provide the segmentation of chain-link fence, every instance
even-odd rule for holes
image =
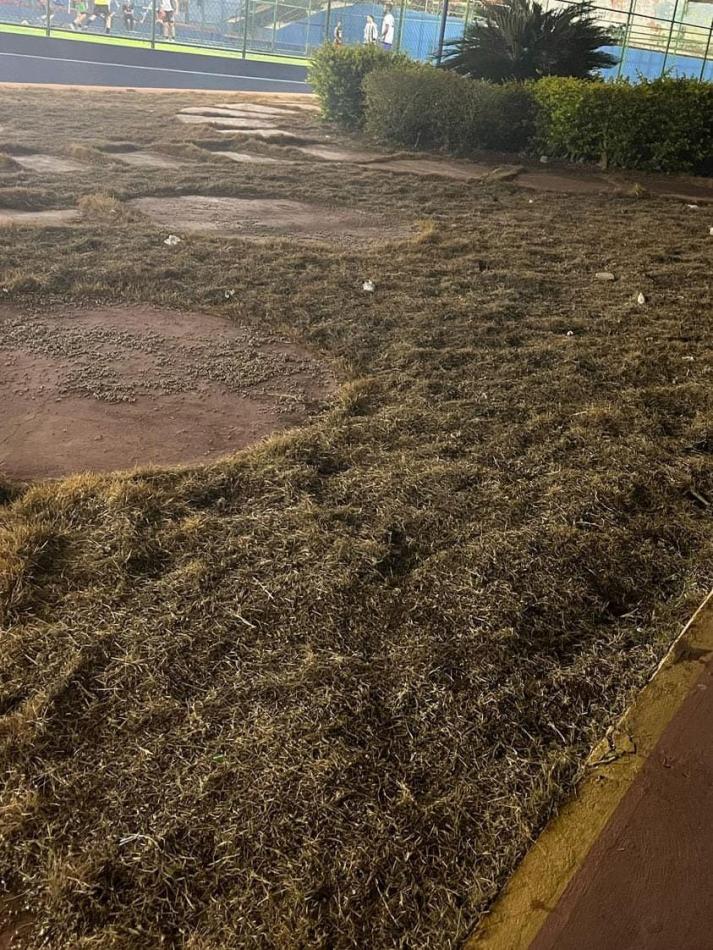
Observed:
[[[324,42],[364,43],[368,16],[373,18],[379,39],[389,31],[388,11],[393,17],[393,46],[420,60],[428,60],[436,54],[442,27],[446,43],[462,34],[483,0],[450,0],[444,17],[444,0],[399,0],[390,8],[369,0],[151,0],[0,0],[0,22],[21,31],[42,31],[50,35],[66,35],[70,32],[116,37],[113,42],[160,46],[168,44],[228,51],[239,55],[258,54],[302,58]],[[607,75],[654,78],[665,73],[713,81],[713,0],[605,0],[593,8],[597,17],[618,40],[612,51],[620,61]],[[561,5],[575,0],[544,0],[545,7]]]

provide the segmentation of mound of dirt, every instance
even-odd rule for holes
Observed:
[[[170,226],[174,231],[218,231],[255,239],[284,236],[297,236],[304,240],[343,240],[351,243],[395,239],[409,234],[408,226],[385,222],[375,214],[354,210],[315,205],[297,201],[277,199],[248,199],[194,195],[177,197],[150,197],[134,199],[127,203],[147,215],[158,224]]]
[[[104,471],[150,463],[169,464],[209,459],[231,453],[279,429],[301,423],[324,399],[334,385],[333,376],[305,351],[280,338],[210,315],[139,308],[66,312],[50,316],[27,316],[11,309],[0,310],[0,404],[0,469],[10,477],[37,478],[88,470]]]

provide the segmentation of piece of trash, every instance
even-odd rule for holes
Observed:
[[[570,330],[568,330],[566,334],[567,337],[573,337],[574,335],[574,331]]]
[[[8,287],[3,287],[2,290],[3,293],[7,294],[10,292]]]
[[[692,210],[700,210],[700,206],[696,204],[686,204],[686,208]]]
[[[375,291],[375,283],[371,280],[365,280],[362,285],[363,291],[371,293]]]
[[[545,155],[541,155],[539,160],[541,164],[547,164],[549,161],[549,157]]]
[[[709,233],[712,237],[713,235],[713,227],[710,227],[709,229]]]
[[[642,305],[646,303],[646,298],[644,294],[640,292],[638,295],[637,300],[638,305]]]
[[[603,281],[613,281],[616,279],[614,274],[610,272],[597,272],[595,275],[595,279]]]
[[[165,244],[172,247],[176,245],[181,242],[181,238],[174,234],[170,234],[164,241],[164,245]]]
[[[235,290],[226,290],[224,294],[225,299],[230,299],[234,296],[235,292]]]
[[[531,198],[527,200],[529,204],[533,204],[534,203],[534,199]]]
[[[694,357],[692,356],[683,356],[682,359],[684,361],[688,361],[692,362],[694,361]]]

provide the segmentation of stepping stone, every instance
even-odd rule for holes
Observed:
[[[214,156],[227,158],[235,162],[241,163],[264,164],[293,164],[285,160],[281,160],[252,153],[219,150],[211,153]]]
[[[215,117],[225,117],[248,118],[253,116],[272,117],[276,116],[281,117],[289,117],[290,113],[286,111],[249,105],[243,106],[235,104],[235,106],[223,105],[212,107],[188,107],[180,110],[179,114],[184,115]]]
[[[317,145],[300,147],[299,151],[305,154],[325,161],[338,162],[364,163],[374,161],[383,161],[388,159],[388,155],[381,155],[373,152],[345,149],[341,149],[334,147]]]
[[[15,162],[25,168],[32,171],[54,173],[62,174],[86,170],[87,167],[75,161],[47,154],[35,153],[37,154],[15,155],[11,156]]]
[[[374,212],[282,199],[252,199],[193,195],[176,197],[148,197],[133,199],[127,203],[142,212],[159,225],[169,227],[176,232],[212,232],[224,236],[230,234],[258,241],[283,238],[353,245],[387,241],[407,236],[412,231],[409,224],[385,218]]]
[[[178,120],[186,124],[204,125],[208,125],[223,129],[251,130],[254,129],[269,129],[273,127],[273,123],[264,119],[258,118],[242,118],[220,117],[177,114]]]
[[[294,111],[292,107],[274,107],[251,103],[235,102],[237,103],[219,103],[214,108],[228,109],[234,111],[246,112],[259,115],[274,116],[287,116],[294,115]]]
[[[158,153],[150,151],[131,150],[124,152],[112,152],[108,154],[126,164],[138,167],[151,168],[179,168],[183,163],[164,156]]]
[[[241,132],[237,130],[227,129],[218,129],[219,134],[236,136],[240,134],[244,137],[248,137],[278,144],[289,144],[302,145],[306,141],[305,137],[279,129],[257,129]]]
[[[14,224],[43,225],[51,226],[75,221],[80,217],[78,209],[70,209],[35,211],[29,211],[14,209],[0,208],[0,227]]]
[[[442,177],[465,181],[483,179],[492,169],[486,166],[470,165],[463,165],[445,160],[443,161],[425,159],[401,160],[375,162],[361,166],[373,170],[377,170],[400,174],[411,174]]]

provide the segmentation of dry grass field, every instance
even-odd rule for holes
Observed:
[[[445,948],[457,946],[488,907],[539,829],[572,789],[590,749],[644,681],[713,579],[712,211],[648,196],[532,193],[507,182],[449,181],[309,158],[295,149],[175,122],[177,108],[206,103],[206,96],[13,90],[0,92],[0,210],[79,210],[78,218],[51,225],[0,227],[0,305],[39,322],[59,310],[148,306],[223,319],[296,344],[328,367],[337,384],[321,409],[296,428],[209,463],[21,483],[5,478],[0,488],[0,867],[7,927],[21,925],[24,946],[61,948]],[[175,230],[182,242],[165,246],[168,232],[129,200],[197,195],[313,204],[316,215],[367,212],[384,226],[382,240],[308,240],[287,231],[259,235]],[[13,159],[25,151],[68,157],[82,168],[65,174],[24,169]],[[183,163],[153,168],[118,163],[111,153],[122,145],[156,150]],[[311,114],[294,114],[283,127],[303,139],[339,141]],[[288,163],[236,163],[212,154],[228,146]],[[0,375],[7,365],[7,342],[0,334]]]

